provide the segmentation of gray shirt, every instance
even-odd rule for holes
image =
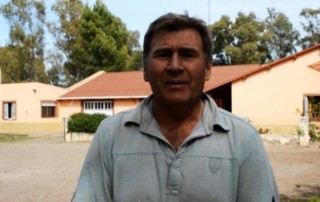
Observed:
[[[202,118],[176,152],[163,135],[152,113],[152,96],[142,101],[136,109],[114,115],[101,122],[88,151],[80,176],[73,201],[105,201],[128,202],[174,202],[178,201],[185,202],[204,202],[213,201],[218,202],[222,201],[229,202],[235,201],[250,202],[269,202],[279,200],[277,188],[271,167],[264,147],[256,129],[240,118],[228,112],[217,107],[214,101],[208,96],[204,95],[205,106]]]

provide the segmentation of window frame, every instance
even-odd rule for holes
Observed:
[[[45,118],[43,119],[50,118],[57,118],[58,116],[57,103],[56,101],[44,100],[42,101],[41,102],[41,118]]]
[[[2,119],[6,121],[12,121],[17,119],[17,102],[13,100],[4,100],[6,101],[2,101]],[[10,110],[8,105],[8,107],[10,115],[11,115],[9,119],[9,114],[6,116],[7,109],[6,104],[11,104]]]
[[[87,101],[83,101],[82,106],[82,111],[85,113],[92,114],[97,113],[106,114],[107,116],[115,114],[114,113],[114,101],[112,100],[85,100]]]

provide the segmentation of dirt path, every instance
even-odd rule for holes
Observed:
[[[41,201],[51,202],[55,201],[59,202],[66,201],[70,201],[86,153],[89,145],[88,143],[62,143],[61,138],[62,137],[56,136],[52,138],[39,138],[22,142],[10,143],[0,143],[0,201],[21,202]]]
[[[90,143],[62,143],[60,135],[51,136],[37,137],[35,139],[21,142],[9,143],[0,143],[0,201],[20,202],[39,201],[55,202],[70,201],[77,181],[82,164]],[[320,150],[319,145],[314,145],[308,148],[300,148],[296,146],[266,146],[273,167],[279,188],[280,193],[283,199],[305,199],[314,196],[320,197]]]
[[[286,146],[281,145],[273,146],[266,146],[267,152],[268,150],[270,160],[273,167],[279,190],[282,199],[296,199],[304,200],[316,196],[320,199],[320,149],[319,144],[313,144],[309,147],[299,147],[294,145]]]

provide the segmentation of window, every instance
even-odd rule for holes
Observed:
[[[42,118],[49,118],[56,117],[56,103],[54,102],[42,102],[41,104],[41,108]]]
[[[105,114],[108,116],[112,115],[113,113],[113,102],[111,101],[86,101],[83,106],[84,110],[85,113],[92,114],[96,113]]]
[[[14,102],[4,102],[3,105],[3,116],[4,120],[15,120],[16,118],[16,103]]]

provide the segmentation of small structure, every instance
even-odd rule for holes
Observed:
[[[0,112],[1,116],[0,121],[0,129],[1,133],[31,134],[58,133],[62,131],[62,121],[59,115],[59,109],[57,101],[57,98],[66,92],[66,89],[37,82],[31,82],[29,83],[20,83],[0,84],[0,105],[1,103]]]

